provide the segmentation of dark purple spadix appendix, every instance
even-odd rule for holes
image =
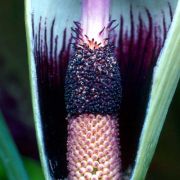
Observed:
[[[68,114],[72,115],[76,115],[84,113],[102,114],[117,114],[119,110],[120,106],[121,98],[122,94],[121,93],[122,89],[121,84],[121,78],[119,64],[114,54],[114,46],[109,44],[103,47],[100,47],[96,49],[90,49],[87,44],[83,45],[75,48],[75,53],[70,59],[68,65],[65,81],[65,99],[66,107]]]

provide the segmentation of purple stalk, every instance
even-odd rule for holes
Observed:
[[[103,29],[104,28],[108,26],[109,20],[109,14],[110,4],[110,0],[83,0],[82,13],[82,17],[81,24],[82,22],[83,35],[87,35],[90,40],[94,38],[97,43],[103,43],[103,39],[107,38],[108,36],[108,31],[105,29],[101,35],[101,37],[99,34]]]

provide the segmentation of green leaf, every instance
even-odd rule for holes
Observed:
[[[176,88],[180,77],[180,58],[179,54],[180,50],[180,20],[179,22],[180,16],[180,1],[178,1],[177,7],[174,16],[173,21],[171,26],[163,49],[160,56],[157,64],[154,71],[152,87],[150,95],[149,103],[145,120],[145,123],[142,132],[138,151],[135,166],[132,177],[131,179],[135,180],[139,180],[144,179],[155,151],[155,150],[166,115]]]
[[[12,138],[5,122],[1,113],[0,114],[0,160],[1,160],[9,180],[28,180],[28,177],[25,169],[21,158],[19,154],[15,144]]]
[[[44,177],[41,166],[40,167],[40,163],[32,159],[25,157],[23,158],[24,160],[25,167],[28,173],[29,177],[30,180],[44,180]]]

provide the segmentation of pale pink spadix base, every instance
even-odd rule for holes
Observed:
[[[110,0],[83,0],[82,11],[82,17],[81,21],[83,33],[83,35],[87,35],[90,40],[91,40],[94,38],[97,43],[99,43],[103,44],[104,43],[103,40],[108,37],[108,32],[106,28],[104,27],[107,27],[109,22],[109,16]],[[101,36],[99,34],[103,29],[104,28],[105,28]]]
[[[68,121],[69,125],[68,126],[67,156],[69,174],[68,179],[71,180],[121,180],[120,171],[121,169],[119,141],[118,123],[116,117],[107,115],[106,116],[89,114],[82,114],[75,118],[69,118]]]

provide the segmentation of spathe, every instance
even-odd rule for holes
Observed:
[[[53,68],[46,74],[46,66],[45,69],[46,78],[41,80],[39,70],[43,69],[37,63],[37,59],[40,60],[44,58],[48,62],[58,58],[55,59],[51,49],[56,48],[57,52],[61,51],[59,60],[64,59],[68,61],[70,49],[67,52],[69,39],[71,38],[71,27],[73,27],[73,21],[81,21],[81,1],[67,1],[57,0],[53,2],[49,0],[40,1],[30,0],[26,0],[26,22],[29,58],[30,62],[30,69],[32,93],[34,111],[37,134],[40,152],[46,178],[49,179],[52,177],[61,178],[61,176],[53,172],[54,167],[57,163],[62,164],[55,159],[53,159],[53,164],[48,156],[48,147],[52,150],[47,144],[46,140],[49,138],[54,137],[51,132],[54,125],[47,131],[48,136],[43,134],[48,124],[43,122],[45,117],[46,118],[53,121],[54,117],[65,118],[64,111],[64,107],[60,108],[64,103],[55,101],[56,96],[58,100],[63,101],[62,93],[64,69],[60,74],[60,83],[55,91],[50,88],[54,86],[50,75],[57,76],[51,72]],[[152,53],[144,53],[139,60],[144,60],[145,58],[150,59],[151,65],[144,66],[146,71],[142,71],[146,80],[149,73],[148,77],[151,77],[151,73],[163,44],[171,19],[171,12],[173,12],[177,1],[172,1],[170,10],[167,2],[161,1],[150,3],[150,1],[112,1],[112,5],[110,11],[111,19],[117,19],[117,22],[122,16],[119,27],[114,30],[116,35],[115,44],[118,43],[120,31],[122,30],[122,21],[125,29],[129,29],[129,32],[125,31],[123,35],[123,41],[119,41],[124,45],[123,49],[125,53],[122,55],[121,50],[117,56],[121,59],[125,57],[129,52],[128,56],[130,60],[138,59],[136,53],[134,56],[134,41],[137,45],[138,36],[136,23],[141,22],[143,26],[142,30],[145,34],[146,39],[149,44],[149,49],[156,48],[155,58],[151,59]],[[171,79],[165,78],[174,83],[167,87],[166,94],[170,93],[171,97],[167,103],[165,103],[168,96],[163,96],[162,104],[158,104],[155,106],[153,102],[158,98],[154,89],[156,89],[157,81],[153,80],[152,87],[151,85],[152,92],[150,96],[148,109],[146,115],[146,119],[142,134],[135,167],[132,177],[134,179],[143,179],[146,173],[158,139],[166,112],[178,81],[179,77],[179,60],[176,53],[173,52],[178,51],[178,37],[175,51],[171,49],[173,54],[171,54],[168,50],[169,43],[171,46],[171,38],[175,39],[173,33],[178,26],[178,22],[174,20],[173,23],[177,25],[172,25],[169,35],[158,62],[158,67],[154,76],[154,80],[162,76],[164,77],[161,68],[167,68],[167,71],[173,67],[175,67],[172,74]],[[154,107],[160,107],[159,114],[156,119],[150,114],[154,112]],[[151,154],[146,158],[141,159],[141,154],[147,154],[149,145],[152,145]],[[152,31],[149,34],[150,25],[160,28],[160,32]],[[151,37],[158,37],[156,43],[152,45],[153,39],[148,39],[148,34]],[[175,62],[164,67],[167,60],[169,63],[172,55]],[[50,109],[54,101],[60,106],[53,109]],[[152,128],[152,136],[150,137],[147,131],[148,128]],[[158,95],[161,100],[161,96],[162,88],[160,88]],[[60,66],[62,67],[66,67],[64,60]],[[62,110],[62,116],[58,111],[58,107]],[[58,44],[55,40],[56,35],[58,35]],[[147,161],[145,169],[144,167],[143,161]],[[130,4],[132,8],[130,12],[131,19],[129,15]],[[156,123],[160,123],[158,131],[157,128]],[[152,137],[157,140],[151,143]],[[49,81],[48,85],[44,83],[47,79]],[[146,45],[142,45],[142,48],[147,48]],[[167,13],[168,14],[167,18],[163,19]],[[47,39],[43,36],[47,33]],[[44,46],[40,46],[47,40]],[[145,82],[141,80],[141,86]],[[44,111],[52,111],[50,114]],[[139,117],[142,119],[145,113]],[[65,124],[60,128],[66,128]],[[38,34],[36,38],[32,35]],[[145,93],[147,97],[148,88]],[[130,39],[128,39],[128,33],[131,32],[129,35]],[[64,43],[66,40],[66,45],[64,48]],[[54,113],[59,113],[58,117]],[[64,34],[65,27],[67,32]],[[145,111],[146,106],[142,107]],[[61,150],[64,154],[65,149]],[[161,111],[162,109],[166,109],[161,113]],[[150,122],[154,123],[152,127]],[[31,27],[33,23],[34,29]],[[47,44],[48,50],[45,48]],[[61,132],[58,136],[62,136]],[[123,72],[126,76],[126,71]],[[140,11],[141,16],[138,15]],[[129,88],[133,87],[131,84]],[[52,23],[55,18],[54,24]],[[170,56],[170,58],[164,58]]]

